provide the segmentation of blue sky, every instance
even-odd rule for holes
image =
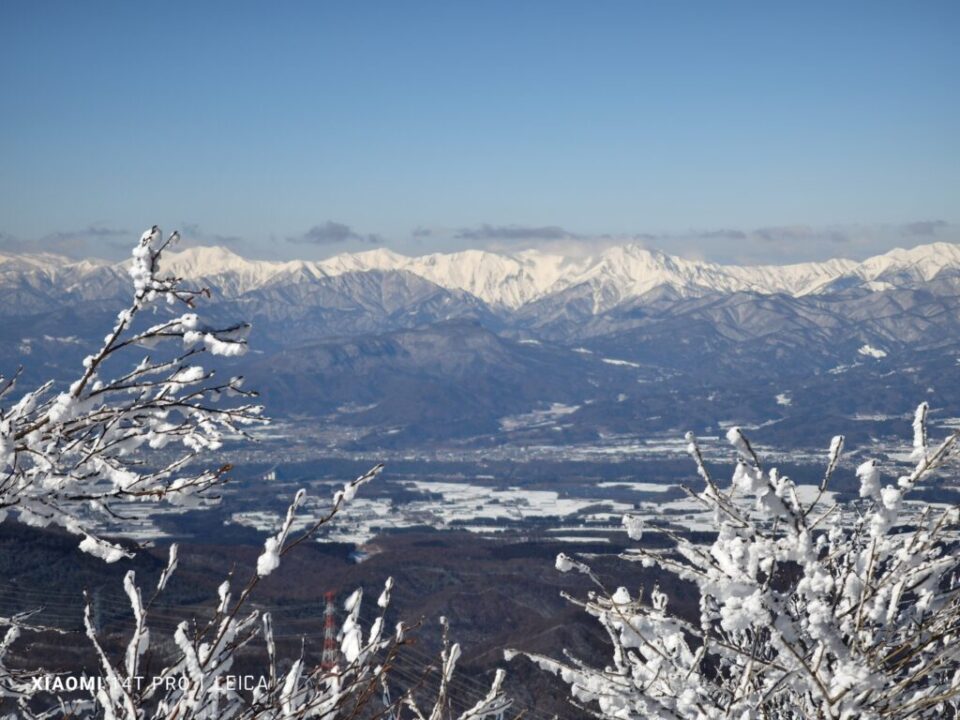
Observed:
[[[582,246],[630,239],[667,250],[727,261],[773,261],[856,255],[940,238],[956,241],[960,194],[960,2],[341,2],[5,2],[0,8],[0,247],[115,256],[144,225],[184,228],[191,242],[228,244],[244,254],[267,257],[317,257],[384,244],[408,254],[465,247]]]

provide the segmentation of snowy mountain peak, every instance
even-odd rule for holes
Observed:
[[[90,268],[103,266],[104,262],[96,260],[74,260],[64,256],[51,253],[41,252],[43,253],[0,253],[0,272],[37,270],[43,272],[53,272],[66,267]]]
[[[938,242],[907,249],[897,248],[884,254],[870,258],[861,263],[856,274],[866,280],[876,280],[887,274],[906,273],[921,281],[929,281],[946,267],[960,267],[960,245],[942,242]]]
[[[349,272],[363,272],[373,270],[391,270],[400,268],[411,259],[385,248],[379,248],[356,253],[343,253],[314,264],[324,275],[333,276]]]
[[[225,247],[221,246],[198,246],[188,248],[175,252],[165,253],[161,261],[161,267],[165,271],[184,276],[193,277],[203,277],[220,274],[224,272],[248,270],[250,265],[257,264],[249,261]]]
[[[198,246],[185,249],[179,252],[165,253],[161,260],[161,270],[181,277],[196,279],[216,279],[220,290],[225,295],[236,296],[268,284],[280,275],[290,271],[304,263],[296,261],[290,262],[278,262],[249,260],[222,246]]]

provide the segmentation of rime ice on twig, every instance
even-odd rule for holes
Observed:
[[[248,402],[257,394],[243,389],[241,377],[220,380],[195,362],[205,353],[235,355],[246,351],[247,323],[238,323],[222,327],[206,326],[192,309],[205,291],[186,288],[178,277],[166,277],[160,271],[162,253],[179,238],[175,232],[164,241],[156,226],[145,232],[134,250],[130,272],[133,288],[132,303],[122,311],[100,348],[85,359],[74,382],[57,394],[51,382],[26,393],[10,405],[1,405],[15,393],[15,378],[0,390],[0,519],[10,509],[25,523],[42,526],[54,523],[81,537],[80,548],[111,563],[127,554],[125,550],[96,536],[97,519],[112,519],[115,508],[161,501],[189,505],[222,480],[229,466],[197,471],[190,466],[200,452],[220,448],[225,434],[242,434],[244,426],[261,421],[261,406]],[[135,321],[148,310],[164,310],[165,305],[189,310],[140,330]],[[179,443],[181,451],[156,467],[144,465],[141,450],[157,449]],[[161,356],[136,355],[139,349],[167,350]],[[231,404],[222,398],[239,398]]]
[[[706,489],[691,494],[714,511],[716,540],[704,547],[662,527],[676,545],[667,552],[639,547],[624,557],[657,567],[695,586],[699,593],[699,618],[692,622],[667,613],[666,595],[655,587],[647,600],[624,590],[594,592],[582,606],[602,624],[613,644],[613,663],[599,669],[570,657],[567,663],[531,653],[527,657],[568,683],[574,703],[586,704],[600,718],[718,719],[741,718],[907,719],[953,717],[960,711],[960,581],[960,507],[905,514],[904,496],[945,462],[960,437],[954,432],[933,449],[928,442],[926,402],[916,410],[913,441],[915,468],[892,485],[883,486],[878,464],[871,459],[856,467],[861,499],[849,505],[822,507],[827,484],[840,465],[843,436],[831,440],[824,477],[810,506],[802,507],[793,482],[773,469],[766,471],[740,428],[731,429],[727,437],[739,455],[729,491],[720,491],[709,475],[692,434],[686,438]],[[589,571],[581,562],[560,554],[557,569]]]

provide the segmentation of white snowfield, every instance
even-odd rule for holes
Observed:
[[[223,247],[195,247],[164,256],[164,268],[186,278],[217,278],[222,292],[234,296],[260,288],[337,276],[352,272],[405,271],[448,289],[467,292],[496,307],[515,309],[572,288],[583,288],[591,294],[595,312],[601,312],[663,286],[689,297],[709,292],[750,292],[802,296],[826,291],[838,281],[855,282],[870,290],[882,290],[928,282],[944,270],[960,271],[960,245],[940,242],[904,249],[896,249],[860,262],[844,259],[787,265],[739,266],[689,260],[633,245],[616,246],[590,257],[574,259],[533,250],[507,254],[476,250],[408,257],[383,248],[357,253],[344,253],[321,261],[266,261],[246,259]],[[121,270],[123,264],[86,260],[78,262],[54,255],[0,255],[0,284],[5,276],[23,272],[54,276],[64,283],[79,282],[87,275],[110,268]]]
[[[556,532],[571,532],[575,518],[584,527],[603,518],[605,527],[593,527],[594,535],[578,536],[577,543],[592,540],[603,542],[603,537],[596,534],[598,530],[619,531],[619,517],[633,509],[632,504],[598,496],[590,498],[564,497],[551,490],[533,490],[516,487],[499,488],[462,482],[406,481],[405,486],[423,495],[423,499],[409,501],[398,505],[387,499],[355,499],[337,520],[317,533],[320,542],[346,542],[362,546],[382,533],[410,527],[457,528],[485,536],[496,535],[511,529],[516,530],[524,520],[532,518],[554,518],[567,524],[557,528]],[[283,522],[283,514],[266,510],[235,512],[229,522],[272,533],[277,532]],[[323,496],[308,499],[291,527],[295,531],[309,527],[330,509]]]

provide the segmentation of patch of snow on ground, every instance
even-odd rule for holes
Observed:
[[[535,517],[564,517],[576,514],[589,507],[603,505],[612,512],[625,512],[633,509],[630,504],[601,499],[563,498],[556,491],[530,490],[513,487],[502,489],[472,485],[465,483],[412,481],[407,484],[420,492],[442,495],[442,503],[434,500],[409,502],[404,505],[404,513],[409,516],[418,516],[427,524],[449,525],[453,523],[474,523],[481,518],[495,520],[499,518],[514,520]]]
[[[609,543],[611,539],[601,536],[555,536],[550,539],[561,542],[570,543]]]
[[[317,539],[321,541],[349,543],[361,546],[368,542],[383,529],[408,526],[415,523],[407,523],[405,517],[395,512],[391,501],[382,499],[357,498],[346,505],[331,523],[320,528]],[[232,514],[229,522],[252,528],[261,532],[276,533],[282,524],[285,513],[266,511],[246,511]],[[291,530],[295,534],[310,527],[329,511],[329,501],[325,498],[310,497],[295,517]]]
[[[865,422],[878,422],[905,418],[910,416],[883,414],[874,414],[858,413],[847,417],[852,421]]]
[[[627,489],[638,492],[651,492],[658,493],[665,492],[676,486],[668,484],[638,482],[626,481],[605,481],[597,484],[596,487],[601,488],[618,488]]]
[[[620,359],[602,358],[602,362],[612,365],[619,366],[624,366],[636,368],[640,368],[642,366],[637,363]]]
[[[502,430],[511,431],[522,428],[538,427],[551,424],[557,419],[575,412],[579,409],[580,405],[567,405],[560,403],[552,403],[547,409],[537,410],[527,413],[501,418],[499,422]]]
[[[858,353],[861,355],[874,358],[879,360],[887,356],[887,354],[884,350],[872,347],[868,343],[859,348]]]

